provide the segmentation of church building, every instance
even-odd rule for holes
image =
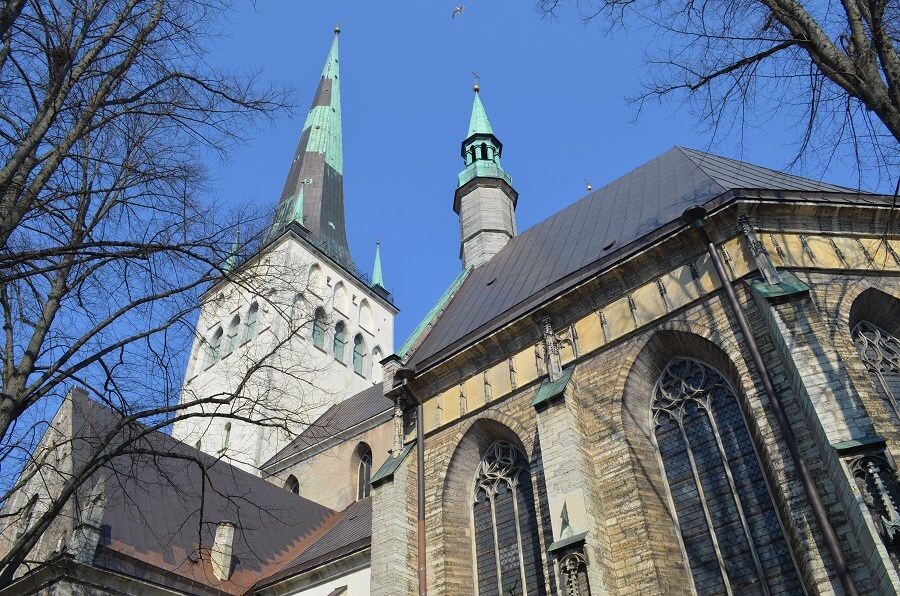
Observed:
[[[73,496],[38,542],[16,581],[0,594],[378,595],[580,596],[654,594],[897,594],[900,590],[900,487],[894,453],[900,453],[900,247],[895,198],[842,187],[676,146],[520,233],[515,222],[519,192],[502,164],[502,130],[494,131],[476,84],[468,130],[463,129],[456,191],[445,199],[459,220],[461,270],[445,273],[448,288],[406,341],[395,347],[393,319],[398,311],[384,283],[377,253],[371,277],[356,268],[345,233],[338,38],[337,29],[273,221],[255,254],[234,254],[204,295],[181,397],[192,415],[176,421],[170,435],[121,424],[119,415],[75,388],[55,416],[22,478],[30,479],[2,509],[0,548],[7,548],[55,493],[60,475],[127,440],[142,447],[109,458]],[[56,461],[53,474],[36,473],[49,458]]]

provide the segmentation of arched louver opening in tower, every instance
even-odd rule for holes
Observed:
[[[346,325],[340,320],[335,327],[333,343],[333,353],[336,360],[343,363],[345,360],[346,333]]]
[[[205,366],[210,366],[216,362],[219,359],[221,350],[221,344],[223,336],[223,329],[219,326],[212,335],[208,343],[205,362]]]
[[[719,372],[701,362],[679,358],[669,363],[657,383],[652,409],[654,435],[674,512],[674,518],[687,560],[697,594],[742,593],[803,594],[803,588],[735,393]]]
[[[363,376],[365,372],[365,362],[366,358],[365,345],[362,336],[358,334],[354,338],[353,361],[353,367],[355,372]]]
[[[472,509],[474,533],[473,537],[477,588],[479,596],[503,596],[511,594],[545,595],[540,543],[531,477],[526,457],[513,444],[497,441],[490,446],[482,459],[476,475],[474,501]]]
[[[252,339],[256,336],[258,329],[259,307],[259,303],[254,301],[251,305],[248,314],[246,326],[246,335],[245,339],[248,340]]]
[[[882,397],[900,422],[900,341],[891,334],[872,323],[862,320],[852,330],[852,337],[860,356],[865,364],[873,384],[881,397]]]
[[[226,355],[231,353],[237,347],[240,327],[240,317],[236,314],[232,319],[228,327],[225,351]]]
[[[324,351],[325,349],[326,332],[327,331],[325,310],[321,308],[317,308],[314,315],[314,320],[312,330],[312,336],[313,344]]]

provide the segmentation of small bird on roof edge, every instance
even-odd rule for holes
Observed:
[[[458,15],[462,14],[465,9],[465,5],[461,5],[456,7],[455,7],[451,15],[451,18],[455,18]]]

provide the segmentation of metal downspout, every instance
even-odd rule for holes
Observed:
[[[748,323],[718,254],[716,247],[705,228],[702,221],[708,211],[702,206],[694,206],[684,212],[682,218],[699,232],[706,247],[739,326],[770,401],[772,408],[807,498],[823,534],[828,550],[835,565],[835,570],[847,596],[858,596],[858,591],[849,571],[835,533],[830,523],[815,485],[797,445],[796,437],[784,411],[783,403],[774,386]]]
[[[424,431],[422,422],[423,418],[423,405],[409,384],[410,380],[416,375],[412,369],[400,369],[396,374],[401,380],[401,385],[407,395],[416,405],[417,468],[417,562],[418,592],[419,596],[427,596],[427,576],[425,526],[425,498],[424,475]]]

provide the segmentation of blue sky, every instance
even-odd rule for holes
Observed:
[[[344,149],[345,205],[351,251],[360,269],[371,272],[376,238],[381,240],[384,279],[401,311],[396,320],[396,349],[460,271],[458,219],[451,209],[457,174],[463,168],[458,148],[466,133],[472,102],[472,71],[478,71],[484,104],[497,136],[504,145],[503,164],[519,193],[517,223],[521,232],[585,195],[586,177],[596,189],[678,144],[778,169],[784,168],[793,156],[793,131],[770,119],[763,128],[734,131],[726,143],[711,144],[711,134],[691,117],[677,99],[645,107],[639,115],[627,100],[640,92],[645,50],[654,33],[637,27],[605,37],[599,24],[584,26],[573,12],[562,12],[558,21],[542,20],[530,0],[470,0],[463,14],[451,20],[454,2],[410,0],[379,2],[349,0],[303,1],[240,1],[210,60],[247,72],[263,69],[263,77],[295,88],[296,114],[282,116],[270,127],[248,133],[248,142],[231,153],[227,161],[211,158],[208,167],[223,200],[270,209],[277,202],[337,21],[342,29],[340,43]],[[857,187],[853,171],[833,163],[827,172],[795,170],[799,174]]]

